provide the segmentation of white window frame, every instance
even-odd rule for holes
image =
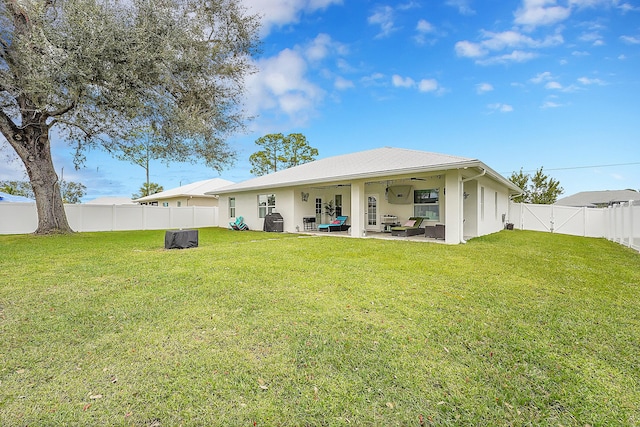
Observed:
[[[261,194],[257,196],[258,206],[258,214],[259,218],[265,218],[267,214],[271,214],[276,207],[276,195],[272,193],[273,194]]]
[[[228,199],[229,213],[229,217],[232,218],[236,218],[236,208],[235,204],[236,202],[236,198],[234,197],[229,197]]]

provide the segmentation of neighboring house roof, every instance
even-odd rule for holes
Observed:
[[[94,199],[87,202],[85,204],[108,205],[118,205],[131,204],[135,204],[131,198],[125,197],[101,197]]]
[[[180,197],[195,197],[193,196],[215,198],[215,190],[234,184],[234,182],[219,178],[215,178],[213,179],[205,180],[196,182],[169,190],[157,193],[134,200],[136,202],[154,201],[159,200]]]
[[[615,203],[626,202],[633,200],[640,200],[640,193],[633,190],[606,190],[604,191],[589,191],[581,192],[557,200],[556,205],[578,207],[605,207]]]
[[[255,178],[220,189],[214,194],[219,194],[279,187],[327,183],[357,179],[374,178],[380,176],[420,173],[431,171],[440,171],[460,168],[479,167],[485,170],[488,175],[508,186],[515,193],[522,193],[518,187],[478,160],[450,155],[398,148],[386,147],[321,159]]]
[[[34,200],[31,199],[26,197],[15,195],[7,194],[9,193],[0,192],[0,202],[15,202],[30,203],[34,203]]]

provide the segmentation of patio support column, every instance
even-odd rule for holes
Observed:
[[[462,197],[462,177],[460,171],[456,169],[447,171],[445,178],[445,215],[444,219],[445,227],[445,243],[450,244],[460,244],[462,240],[461,236],[463,232]]]
[[[351,187],[351,194],[350,233],[351,237],[361,237],[366,227],[365,216],[366,209],[365,208],[365,188],[364,181],[359,182],[352,182]]]

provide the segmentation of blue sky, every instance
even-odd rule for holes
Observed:
[[[247,79],[246,110],[257,118],[248,124],[248,132],[228,139],[238,152],[237,163],[220,174],[201,165],[157,163],[151,167],[151,180],[169,188],[217,176],[237,182],[250,178],[248,157],[257,150],[254,140],[268,133],[303,133],[321,158],[386,146],[432,151],[479,159],[508,178],[512,171],[533,171],[541,166],[564,187],[566,195],[589,190],[640,189],[640,2],[629,0],[457,0],[386,2],[359,0],[243,0],[250,10],[263,15],[262,52],[254,61],[259,72]],[[145,169],[112,159],[102,153],[89,153],[85,169],[74,171],[70,150],[62,140],[54,142],[54,161],[58,171],[64,168],[64,179],[82,182],[89,189],[85,201],[101,196],[131,196],[145,180]],[[19,163],[0,165],[0,179],[23,177]]]

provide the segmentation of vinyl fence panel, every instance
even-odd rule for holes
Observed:
[[[168,229],[207,227],[218,226],[218,207],[193,206],[189,207],[165,207],[141,205],[101,205],[75,204],[64,206],[71,229],[81,232],[100,231]],[[24,234],[33,233],[37,227],[37,212],[35,203],[0,203],[0,234]]]

